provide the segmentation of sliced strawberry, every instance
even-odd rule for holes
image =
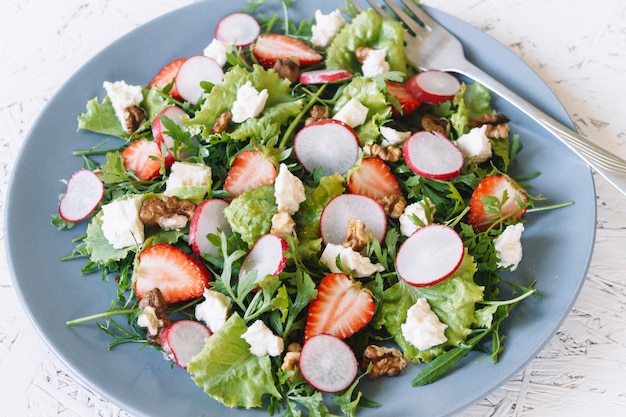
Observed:
[[[300,66],[306,66],[318,63],[324,58],[319,53],[300,40],[281,34],[266,34],[259,36],[252,49],[253,54],[259,63],[266,68],[272,68],[277,60],[289,58],[299,63]]]
[[[142,138],[129,144],[122,152],[122,156],[124,167],[128,170],[132,170],[137,178],[144,181],[151,180],[158,176],[161,165],[161,161],[162,153],[157,142]]]
[[[389,196],[401,193],[401,189],[397,179],[387,164],[381,159],[377,157],[369,157],[363,159],[358,167],[351,173],[347,187],[350,193],[364,195],[372,198],[376,200]]]
[[[392,103],[392,111],[394,116],[406,115],[411,113],[417,109],[421,104],[406,88],[406,84],[387,80],[386,83],[386,90],[388,95],[397,100],[400,107],[400,109],[397,108],[395,103]]]
[[[263,185],[272,184],[277,176],[276,168],[272,162],[267,159],[257,150],[246,150],[241,153],[235,158],[226,178],[224,184],[224,189],[230,193],[233,199],[248,190]]]
[[[478,230],[484,230],[490,226],[500,215],[500,213],[488,213],[485,203],[485,197],[495,197],[502,202],[505,191],[507,195],[506,200],[501,208],[501,216],[508,216],[515,213],[514,217],[519,220],[525,213],[527,207],[521,207],[517,200],[518,198],[523,202],[527,202],[527,197],[524,191],[516,182],[506,175],[495,175],[487,177],[480,182],[473,192],[469,202],[469,208],[468,223],[473,226]]]
[[[325,276],[317,287],[318,293],[315,299],[310,303],[305,328],[305,340],[320,334],[329,334],[344,339],[352,335],[367,325],[373,317],[376,307],[374,300],[370,292],[360,287],[361,285],[342,273],[332,273]]]
[[[148,88],[155,86],[159,89],[163,88],[173,81],[179,69],[182,64],[188,58],[177,58],[167,64],[162,68],[158,72],[148,84]],[[173,97],[180,100],[180,97],[176,89],[175,85],[173,85],[169,93]]]
[[[139,256],[139,262],[133,274],[133,282],[136,294],[140,300],[149,291],[154,288],[159,288],[166,303],[170,304],[201,297],[211,278],[210,272],[194,257],[173,246],[166,244],[155,244],[144,249]]]

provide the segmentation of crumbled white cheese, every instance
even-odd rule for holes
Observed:
[[[257,117],[263,110],[269,95],[267,89],[265,89],[260,92],[253,87],[250,81],[248,81],[237,90],[237,96],[231,110],[232,114],[232,121],[236,123],[241,123],[248,119]]]
[[[227,60],[227,54],[233,49],[233,45],[227,42],[217,39],[213,39],[210,44],[206,46],[203,52],[204,55],[215,60],[220,66],[224,66]]]
[[[256,320],[241,336],[250,346],[250,352],[256,356],[263,356],[267,355],[274,356],[278,356],[284,351],[284,343],[283,339],[276,335],[260,320]]]
[[[169,176],[166,181],[166,187],[165,194],[167,195],[173,192],[184,187],[209,187],[211,176],[211,168],[203,163],[174,162],[171,167],[171,170]]]
[[[139,106],[143,100],[142,86],[128,85],[125,81],[121,80],[122,81],[111,82],[105,81],[103,84],[108,96],[115,111],[116,116],[121,123],[122,127],[126,127],[125,114],[125,109],[135,106]]]
[[[105,237],[112,246],[116,249],[121,249],[132,245],[144,243],[144,226],[139,217],[142,204],[141,197],[134,197],[115,200],[102,206],[102,224],[101,228]]]
[[[311,27],[312,33],[311,43],[316,47],[325,48],[339,31],[346,23],[339,10],[335,10],[325,16],[318,8],[315,13],[315,24]]]
[[[365,106],[357,99],[351,98],[335,115],[333,118],[341,121],[354,128],[362,124],[366,121],[369,109]]]
[[[410,137],[412,133],[408,131],[404,132],[399,131],[395,129],[385,126],[380,126],[380,132],[383,138],[381,142],[382,146],[394,146],[399,145],[406,141]]]
[[[208,289],[205,289],[203,295],[205,300],[195,306],[195,314],[197,319],[204,322],[210,330],[214,333],[216,332],[224,325],[230,314],[232,302],[230,298],[216,291]]]
[[[371,49],[367,54],[364,61],[363,61],[361,70],[364,77],[370,77],[390,71],[390,66],[386,59],[386,50],[382,49]]]
[[[375,264],[368,258],[355,251],[349,247],[343,247],[342,245],[329,243],[326,246],[320,258],[321,262],[328,267],[331,272],[336,273],[342,272],[355,277],[368,277],[378,272],[384,271],[384,267],[380,264]],[[342,267],[341,271],[337,265],[337,258],[338,256]]]
[[[524,226],[521,222],[516,224],[507,226],[500,236],[497,237],[494,241],[494,246],[496,251],[496,255],[499,260],[497,266],[505,268],[511,267],[511,271],[514,271],[517,267],[522,258],[523,251],[522,250],[521,237],[524,230]]]
[[[145,306],[142,310],[137,319],[137,326],[148,328],[148,331],[151,336],[156,336],[158,332],[159,328],[163,326],[163,321],[157,317],[155,308],[152,306]]]
[[[407,310],[407,320],[401,326],[401,330],[405,340],[420,350],[425,350],[438,345],[447,341],[445,334],[445,330],[448,326],[440,321],[438,317],[432,310],[426,298],[419,298],[415,304]]]
[[[291,173],[285,164],[280,164],[279,173],[275,179],[274,188],[275,186],[274,196],[276,200],[278,211],[285,211],[292,215],[298,211],[300,204],[306,199],[304,186],[301,180],[296,176]]]
[[[273,215],[271,219],[271,226],[270,233],[280,236],[291,236],[295,230],[296,223],[291,216],[287,211],[282,210]]]
[[[458,138],[455,142],[456,145],[466,158],[475,163],[481,163],[491,158],[492,154],[491,144],[488,137],[486,135],[486,131],[487,125],[482,125],[484,126],[473,128],[467,133]]]
[[[428,198],[424,198],[423,200],[406,206],[404,211],[399,218],[401,233],[405,236],[410,236],[422,226],[415,223],[412,216],[415,216],[425,225],[432,223],[432,219],[436,211],[436,207]],[[429,213],[426,212],[426,208],[429,208]]]

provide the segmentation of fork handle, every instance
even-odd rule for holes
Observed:
[[[626,161],[594,143],[557,121],[509,89],[479,68],[470,63],[454,71],[478,82],[516,107],[553,135],[568,147],[600,175],[623,194],[626,195]]]

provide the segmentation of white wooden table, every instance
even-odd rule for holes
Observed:
[[[560,416],[577,417],[626,415],[626,198],[611,188],[603,179],[596,177],[598,218],[596,245],[590,269],[580,297],[561,328],[534,361],[507,384],[463,412],[460,416]],[[583,1],[579,0],[424,0],[425,4],[439,8],[468,22],[494,37],[520,56],[546,81],[563,103],[580,131],[621,156],[626,158],[626,3],[621,0]],[[76,0],[3,0],[0,10],[0,209],[4,206],[8,183],[18,150],[31,125],[48,100],[68,77],[89,58],[116,38],[155,17],[194,1],[138,0],[95,0],[88,2]],[[98,394],[81,384],[41,340],[23,311],[13,288],[4,250],[0,250],[0,416],[129,416],[124,410],[99,398]],[[5,246],[3,227],[0,231],[0,245]]]

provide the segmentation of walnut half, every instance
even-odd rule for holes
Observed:
[[[369,229],[365,230],[365,223],[361,220],[350,217],[350,218],[346,225],[346,237],[343,246],[352,248],[355,252],[359,252],[365,248],[369,242],[373,241],[373,232]]]
[[[158,288],[154,288],[146,293],[139,303],[139,308],[143,309],[138,318],[138,324],[143,327],[147,327],[148,329],[146,337],[149,341],[157,344],[161,344],[160,338],[163,330],[171,323],[171,320],[167,313],[167,304]]]
[[[146,111],[142,107],[138,106],[131,106],[124,109],[125,130],[129,135],[133,133],[147,120]]]
[[[372,367],[368,373],[368,378],[372,380],[384,375],[391,376],[397,376],[408,363],[401,353],[398,349],[370,345],[365,348],[363,354],[362,369],[367,370],[371,362]]]
[[[507,138],[509,135],[509,118],[502,114],[494,114],[486,113],[486,114],[472,118],[468,124],[470,128],[479,127],[487,125],[486,131],[485,133],[487,137],[494,138]]]
[[[186,200],[181,200],[174,196],[164,196],[160,198],[150,198],[143,202],[140,212],[140,220],[146,225],[158,226],[165,230],[179,230],[185,227],[195,211],[196,205]]]

